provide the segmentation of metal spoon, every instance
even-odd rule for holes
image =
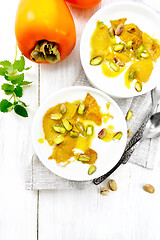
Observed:
[[[121,158],[117,164],[108,172],[100,177],[93,180],[93,183],[96,185],[100,184],[103,181],[113,173],[122,163],[126,163],[131,155],[139,143],[145,139],[150,138],[154,138],[160,136],[160,112],[157,113],[153,114],[149,119],[143,132],[143,134],[141,138],[137,139],[138,140],[134,143],[135,144],[131,146],[127,148],[126,148]]]
[[[157,87],[153,89],[151,93],[152,97],[152,109],[151,110],[153,114],[154,110],[156,110],[155,107],[156,109],[156,105],[157,107],[160,102],[160,85],[157,85]]]
[[[157,113],[156,113],[152,115],[147,123],[145,130],[144,130],[142,139],[139,141],[141,141],[148,138],[154,138],[160,136],[160,112],[159,112]]]
[[[152,99],[152,106],[150,111],[144,120],[141,126],[134,135],[126,147],[126,148],[121,158],[117,164],[107,173],[100,177],[93,180],[93,183],[97,185],[101,183],[103,181],[110,175],[123,163],[123,164],[127,163],[130,157],[134,151],[135,149],[136,144],[143,138],[143,134],[146,127],[147,123],[153,114],[157,107],[160,102],[160,85],[157,85],[156,88],[153,89],[151,93]]]

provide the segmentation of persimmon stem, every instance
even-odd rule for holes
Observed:
[[[53,64],[60,61],[60,54],[57,46],[56,43],[52,42],[49,42],[45,40],[41,40],[43,41],[39,41],[31,53],[30,58],[36,62],[42,62],[46,61]]]

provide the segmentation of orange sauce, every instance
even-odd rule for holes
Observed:
[[[125,69],[125,67],[121,68],[120,71],[117,72],[112,70],[112,69],[107,66],[109,65],[105,63],[101,65],[102,71],[105,76],[112,78],[114,78],[120,75]]]
[[[102,140],[106,142],[111,142],[109,141],[113,140],[113,138],[115,134],[114,130],[113,132],[114,126],[110,126],[112,125],[108,126],[107,130],[107,134],[105,136]]]
[[[123,30],[119,36],[113,36],[113,32],[103,23],[103,27],[100,27],[98,23],[96,28],[92,35],[90,43],[91,47],[91,52],[90,57],[92,58],[98,56],[102,56],[103,60],[101,64],[102,73],[107,77],[114,78],[120,75],[127,67],[120,67],[120,70],[116,72],[109,67],[108,62],[112,61],[118,64],[117,61],[125,64],[128,63],[132,64],[126,72],[125,77],[125,86],[130,89],[132,81],[128,78],[132,68],[136,70],[136,80],[141,83],[146,83],[149,79],[153,69],[153,60],[155,63],[160,56],[160,44],[158,40],[151,37],[146,33],[141,31],[138,26],[133,23],[125,24],[126,18],[122,18],[120,19],[110,21],[112,29],[116,30],[117,27],[121,24],[123,24]],[[124,48],[120,51],[115,51],[114,48],[116,43],[124,44]],[[142,52],[150,55],[143,58],[141,55]],[[141,46],[144,47],[144,50],[138,54],[137,54]],[[131,46],[128,47],[126,43],[131,42]]]
[[[67,109],[66,113],[62,116],[62,119],[57,120],[55,120],[51,119],[51,114],[60,113],[60,105],[62,104],[58,104],[47,111],[43,118],[43,128],[45,139],[50,144],[48,145],[53,146],[53,152],[49,158],[50,159],[55,159],[57,163],[67,163],[70,158],[75,157],[74,149],[78,149],[84,152],[84,154],[87,150],[89,155],[90,154],[93,160],[93,156],[94,155],[95,156],[94,150],[88,150],[91,145],[91,142],[94,136],[94,134],[91,136],[82,136],[80,132],[78,138],[74,138],[70,136],[69,131],[67,131],[63,134],[64,140],[63,142],[57,145],[54,144],[54,138],[55,138],[61,134],[56,132],[53,129],[53,125],[62,126],[63,128],[62,120],[64,118],[68,120],[73,127],[72,131],[77,131],[78,133],[78,129],[76,129],[76,125],[79,121],[80,122],[84,125],[85,128],[88,123],[88,121],[92,123],[91,125],[94,126],[95,124],[99,126],[102,124],[102,113],[99,105],[98,105],[96,100],[88,93],[83,101],[85,105],[85,111],[83,115],[78,115],[77,111],[80,101],[77,101],[72,103],[66,102],[64,103]],[[94,162],[95,160],[96,161],[96,160],[94,156]],[[93,162],[92,160],[90,161]]]
[[[39,138],[38,141],[39,143],[43,144],[44,143],[44,139],[43,138]]]

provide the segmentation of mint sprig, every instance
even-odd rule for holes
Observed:
[[[4,113],[14,110],[15,113],[23,117],[28,117],[28,114],[26,109],[28,105],[19,99],[23,96],[23,87],[31,84],[33,82],[25,81],[24,80],[24,75],[23,71],[28,70],[32,67],[29,67],[25,68],[25,59],[23,55],[21,55],[20,60],[15,60],[12,64],[9,60],[0,61],[0,75],[3,76],[6,81],[7,82],[1,85],[1,89],[3,90],[6,95],[11,95],[10,99],[9,100],[5,99],[2,99],[0,103],[0,111]]]

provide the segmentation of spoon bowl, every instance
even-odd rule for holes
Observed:
[[[154,138],[160,136],[160,112],[153,114],[148,121],[145,129],[143,133],[143,137],[142,137],[141,141],[147,138]]]

